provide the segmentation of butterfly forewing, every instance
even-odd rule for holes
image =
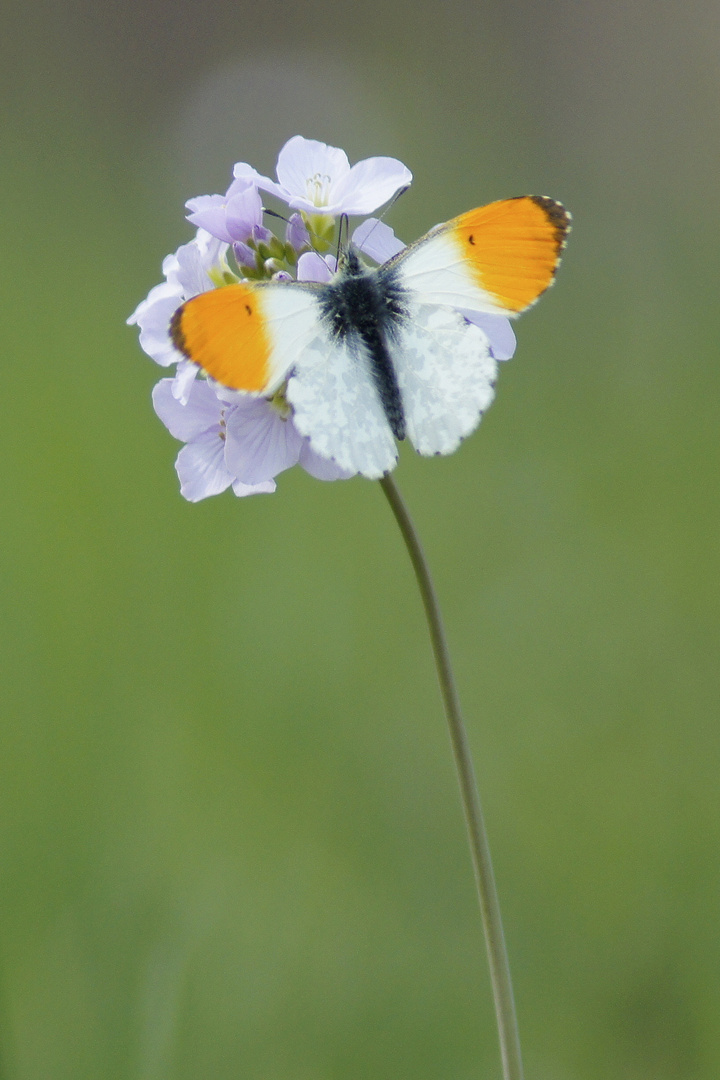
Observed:
[[[569,227],[570,216],[559,203],[541,196],[524,196],[490,204],[462,215],[436,228],[390,263],[404,287],[414,292],[422,302],[441,304],[468,310],[514,317],[531,306],[552,282]]]
[[[312,286],[276,283],[257,284],[241,282],[202,293],[184,304],[174,315],[171,324],[171,333],[174,344],[181,352],[224,386],[252,393],[271,393],[281,384],[298,353],[317,331],[319,316],[316,291]]]

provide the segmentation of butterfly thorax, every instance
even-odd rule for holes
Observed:
[[[350,248],[342,257],[338,273],[324,291],[321,302],[323,322],[333,338],[342,342],[361,359],[367,360],[385,414],[395,437],[401,440],[405,438],[405,420],[401,396],[389,349],[407,315],[407,306],[402,288],[391,271],[371,269],[364,265],[354,249]]]

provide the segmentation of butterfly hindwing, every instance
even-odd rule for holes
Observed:
[[[457,311],[441,306],[418,305],[398,335],[391,351],[401,393],[408,437],[417,451],[422,455],[448,454],[455,450],[462,439],[472,432],[493,398],[497,364],[490,354],[488,340],[481,329],[465,320]]]
[[[408,438],[416,450],[423,455],[450,454],[473,429],[492,400],[497,364],[490,354],[486,335],[480,328],[467,322],[458,312],[443,306],[415,305],[388,346],[400,389]],[[345,470],[376,479],[396,465],[397,446],[375,385],[370,357],[359,342],[341,342],[320,334],[298,357],[286,392],[294,411],[294,423],[319,455],[332,459]]]
[[[297,356],[287,388],[287,397],[294,410],[294,422],[300,432],[308,438],[312,447],[319,455],[333,460],[344,470],[371,478],[378,478],[393,468],[397,460],[397,446],[377,391],[367,355],[358,342],[330,340],[326,333],[322,332]]]

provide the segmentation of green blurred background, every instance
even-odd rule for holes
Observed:
[[[1,49],[3,444],[0,807],[0,1078],[7,1080],[484,1080],[500,1074],[480,927],[447,736],[409,564],[378,485],[361,480],[323,485],[298,470],[281,476],[277,495],[239,501],[228,494],[194,506],[182,501],[172,464],[178,447],[153,414],[148,394],[160,374],[123,321],[159,277],[162,257],[190,237],[183,200],[225,188],[237,159],[272,173],[278,148],[295,132],[345,147],[352,160],[379,153],[400,157],[416,179],[389,219],[404,240],[471,206],[523,192],[553,195],[572,209],[576,225],[557,287],[520,323],[517,358],[502,368],[498,398],[477,434],[450,459],[425,461],[405,452],[396,475],[421,529],[443,602],[488,818],[514,976],[529,1080],[716,1080],[720,1072],[720,876],[718,590],[720,372],[717,361],[720,126],[720,8],[709,0],[321,2],[40,2],[6,8]]]

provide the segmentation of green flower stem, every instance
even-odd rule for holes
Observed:
[[[401,495],[391,476],[387,474],[379,482],[395,516],[410,556],[424,605],[459,781],[485,936],[498,1028],[504,1080],[523,1080],[523,1070],[512,984],[493,869],[471,754],[451,665],[448,647],[436,594],[421,544]]]

